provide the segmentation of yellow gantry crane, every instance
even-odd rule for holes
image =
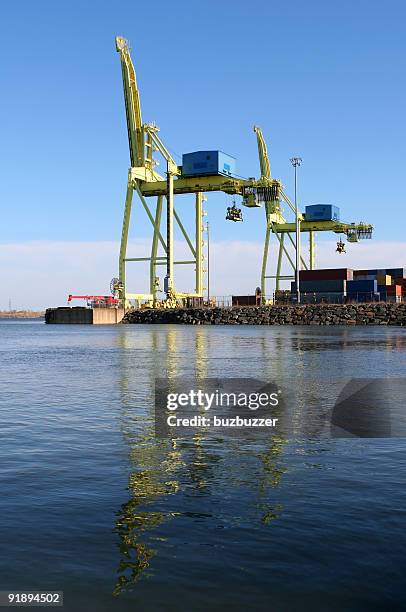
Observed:
[[[276,289],[280,289],[280,281],[294,278],[295,262],[287,247],[295,249],[296,222],[287,222],[282,207],[282,201],[296,215],[296,208],[286,194],[280,181],[272,178],[267,148],[260,128],[254,127],[257,141],[261,175],[259,179],[245,179],[217,174],[185,177],[158,135],[159,129],[156,125],[142,122],[140,99],[135,70],[131,57],[128,41],[118,35],[116,39],[116,49],[120,53],[131,164],[128,177],[119,260],[119,278],[114,280],[113,288],[124,307],[128,307],[132,300],[149,302],[154,306],[158,305],[159,280],[156,267],[163,265],[167,267],[164,285],[165,299],[161,302],[168,307],[184,304],[188,298],[203,298],[203,193],[221,191],[227,194],[241,196],[243,205],[249,208],[265,207],[266,229],[261,274],[261,284],[262,300],[266,298],[266,279],[274,278]],[[299,213],[300,232],[309,233],[309,264],[301,257],[302,267],[312,269],[315,263],[314,252],[315,231],[328,231],[345,235],[350,243],[372,235],[372,226],[364,223],[344,223],[340,221],[308,221]],[[134,191],[137,194],[153,229],[150,257],[126,257]],[[126,263],[148,261],[150,266],[149,293],[129,293],[126,286]],[[190,238],[174,205],[174,195],[195,194],[195,232],[194,241]],[[174,265],[190,264],[195,266],[195,290],[189,293],[179,292],[175,288]],[[174,226],[175,220],[192,254],[190,260],[174,261]],[[271,234],[276,236],[279,248],[275,275],[266,275]],[[165,177],[155,170],[159,162],[155,157],[156,152],[166,161]],[[281,276],[284,258],[292,267],[292,276]],[[164,198],[166,202],[165,231],[161,233]],[[153,197],[157,197],[155,210],[152,212],[147,200]],[[158,256],[159,245],[163,248],[164,256]]]

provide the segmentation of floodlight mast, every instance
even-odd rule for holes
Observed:
[[[297,169],[301,164],[303,160],[299,157],[292,157],[290,160],[294,168],[294,202],[295,208],[296,236],[295,255],[296,253],[295,270],[296,294],[297,303],[300,303],[300,272],[301,264],[300,260],[301,254],[300,231],[300,222],[297,198]]]

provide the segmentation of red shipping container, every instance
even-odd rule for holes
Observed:
[[[387,295],[396,296],[401,296],[402,294],[402,286],[398,284],[397,285],[393,285],[389,286],[386,287],[386,291]]]
[[[354,277],[361,276],[366,276],[368,275],[368,271],[366,270],[354,270],[353,275]]]
[[[232,306],[253,306],[260,305],[260,296],[252,295],[243,295],[241,296],[232,296]]]
[[[301,270],[299,279],[305,281],[310,280],[314,281],[323,280],[353,280],[353,270],[348,268],[344,268],[340,269],[331,269],[309,270]]]

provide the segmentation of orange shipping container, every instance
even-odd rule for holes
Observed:
[[[392,281],[392,277],[390,275],[382,274],[378,274],[377,277],[377,281],[378,285],[382,285],[387,286],[391,285]]]

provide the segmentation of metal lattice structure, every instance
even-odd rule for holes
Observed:
[[[119,279],[114,284],[122,306],[127,307],[131,300],[146,300],[155,306],[158,302],[159,283],[156,272],[157,266],[166,265],[166,273],[164,285],[165,298],[162,302],[164,306],[172,307],[183,303],[187,298],[203,298],[203,194],[220,191],[230,195],[242,196],[242,204],[248,208],[265,208],[265,238],[261,274],[261,286],[262,296],[266,296],[266,281],[270,278],[275,279],[276,290],[280,289],[280,280],[293,278],[295,263],[287,247],[295,249],[296,220],[289,223],[284,215],[283,202],[292,213],[296,214],[294,205],[286,194],[280,181],[272,177],[266,145],[260,128],[253,127],[256,134],[261,175],[259,179],[245,179],[220,175],[182,176],[181,171],[158,135],[159,129],[156,125],[143,123],[135,70],[131,57],[128,41],[121,37],[116,37],[116,49],[120,53],[131,165],[129,169],[119,259]],[[309,261],[301,260],[302,267],[313,269],[315,262],[315,231],[326,231],[346,235],[350,243],[372,235],[372,226],[364,223],[343,223],[339,221],[308,221],[299,213],[300,232],[309,233]],[[128,258],[127,253],[128,238],[134,193],[138,196],[152,226],[151,252],[148,257]],[[126,286],[126,263],[138,261],[149,261],[149,293],[129,293]],[[195,194],[195,239],[190,238],[174,205],[175,196],[182,194]],[[190,264],[195,266],[195,290],[189,293],[178,292],[175,287],[174,268],[176,264]],[[191,260],[174,261],[174,245],[173,238],[175,221],[179,227],[191,253]],[[279,246],[275,275],[267,275],[269,248],[271,235],[275,236]],[[156,153],[160,154],[166,162],[165,177],[156,172]],[[281,276],[284,258],[292,266],[292,276]],[[156,197],[155,210],[151,210],[148,201]],[[164,255],[158,256],[159,243],[163,247]],[[166,216],[162,213],[166,199]],[[165,231],[161,232],[163,216]]]

